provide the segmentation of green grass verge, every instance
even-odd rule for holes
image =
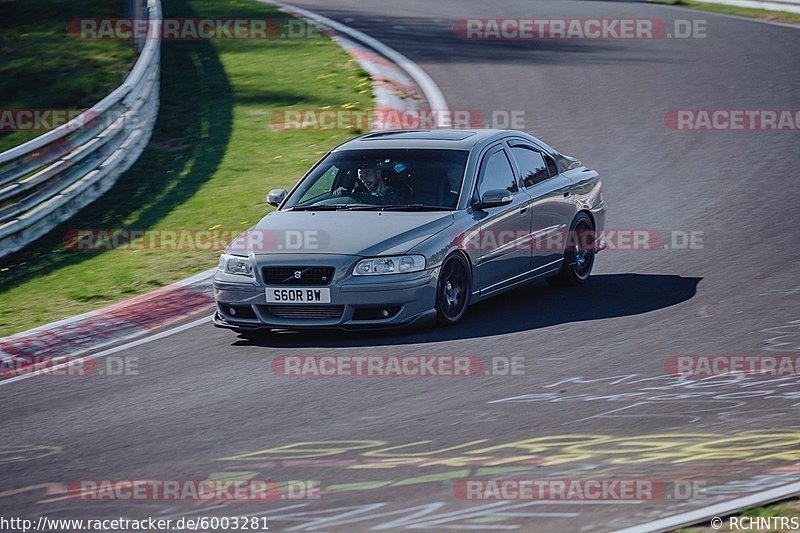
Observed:
[[[270,126],[271,111],[292,107],[298,109],[320,108],[369,109],[373,106],[369,75],[329,38],[321,35],[311,38],[262,40],[164,41],[162,54],[161,107],[154,135],[147,150],[111,191],[53,232],[22,251],[0,260],[0,335],[6,335],[140,294],[216,265],[219,251],[76,251],[65,248],[63,238],[73,228],[185,229],[204,230],[211,228],[244,230],[269,211],[264,199],[267,188],[290,187],[325,151],[357,132],[315,129],[275,131]],[[278,11],[251,0],[165,0],[165,17],[279,17]]]
[[[0,109],[52,109],[76,111],[90,107],[119,85],[134,62],[134,53],[130,42],[122,40],[82,40],[67,34],[68,21],[88,16],[120,18],[124,16],[122,2],[109,2],[105,0],[71,0],[67,1],[45,0],[0,0],[0,94]],[[0,152],[41,134],[42,131],[21,130],[12,132],[0,132]]]
[[[796,499],[792,499],[776,503],[771,505],[754,508],[743,511],[738,517],[773,517],[800,518],[800,500]],[[742,531],[747,523],[738,523],[744,527],[738,529],[734,526],[733,531],[729,526],[731,521],[727,518],[722,519],[722,527],[718,529],[710,527],[700,527],[688,528],[676,530],[676,533],[706,533],[719,532]],[[758,531],[764,533],[778,533],[791,530],[790,529],[774,528],[769,528],[751,527],[749,531]]]
[[[773,11],[761,9],[748,8],[719,4],[700,2],[693,0],[649,0],[650,2],[689,7],[713,12],[767,20],[779,22],[793,23],[800,24],[800,14]]]

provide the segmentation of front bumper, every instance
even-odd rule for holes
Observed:
[[[604,200],[599,202],[596,206],[591,209],[591,212],[595,222],[595,230],[598,237],[595,244],[595,253],[607,249],[607,241],[603,233],[604,233],[606,220],[607,209],[607,205]]]
[[[328,329],[392,328],[408,325],[435,316],[435,298],[439,268],[408,274],[397,274],[382,276],[353,277],[349,273],[358,258],[349,258],[345,261],[337,261],[337,270],[332,283],[324,286],[330,288],[331,304],[275,304],[266,302],[266,287],[257,271],[254,279],[241,281],[232,276],[218,272],[213,282],[214,294],[217,303],[214,324],[219,327],[241,330],[276,329]],[[320,263],[319,258],[312,262],[293,259],[291,263],[306,264]],[[307,289],[312,287],[295,287],[280,284],[281,288],[290,289],[294,288]],[[258,270],[265,264],[258,261]],[[269,262],[270,265],[281,263]]]

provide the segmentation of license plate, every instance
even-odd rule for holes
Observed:
[[[266,290],[266,299],[267,303],[279,303],[308,304],[331,303],[330,292],[330,288],[280,288],[268,287]]]

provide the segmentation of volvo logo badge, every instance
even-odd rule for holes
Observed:
[[[300,271],[295,271],[294,274],[294,278],[296,279],[300,279],[302,275],[302,272]]]

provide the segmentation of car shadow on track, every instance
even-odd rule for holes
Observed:
[[[663,275],[626,273],[618,274],[596,275],[584,286],[566,289],[554,289],[543,283],[537,283],[472,306],[462,322],[450,327],[382,331],[328,332],[274,332],[255,338],[241,338],[233,343],[234,346],[254,345],[268,347],[294,348],[317,347],[361,347],[425,343],[500,335],[537,329],[561,324],[642,314],[684,302],[695,296],[697,285],[702,278]]]

